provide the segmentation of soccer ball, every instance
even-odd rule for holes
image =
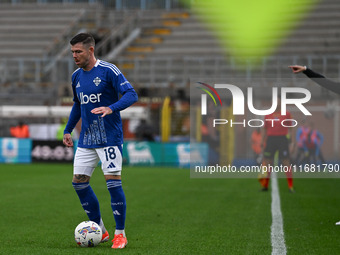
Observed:
[[[75,240],[78,245],[82,247],[94,247],[98,245],[101,241],[102,237],[102,231],[99,225],[96,223],[92,221],[83,221],[75,228],[74,237],[75,235]]]

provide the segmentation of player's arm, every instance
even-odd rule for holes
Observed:
[[[117,87],[119,92],[122,96],[118,101],[113,104],[106,107],[99,107],[92,110],[90,111],[94,114],[102,114],[101,117],[111,114],[114,112],[118,112],[123,110],[127,108],[133,104],[138,101],[138,96],[134,89],[131,85],[122,74],[121,74],[114,78],[113,85]]]
[[[302,72],[308,77],[321,86],[325,88],[338,94],[340,94],[340,83],[332,81],[328,79],[324,76],[320,74],[315,72],[309,68],[305,67],[307,66],[291,65],[293,66],[288,66],[292,69],[293,73],[298,73]]]
[[[65,146],[72,147],[73,145],[73,141],[71,135],[72,132],[76,125],[80,119],[81,115],[80,107],[80,103],[79,102],[75,102],[73,106],[70,114],[69,119],[66,126],[64,131],[63,142]]]
[[[299,73],[304,71],[308,68],[305,66],[296,65],[292,65],[288,67],[291,68],[292,72],[295,73]]]
[[[138,96],[134,89],[132,87],[122,92],[122,97],[115,103],[109,106],[109,107],[113,112],[120,111],[121,111],[127,108],[133,104],[138,101]]]
[[[80,103],[77,96],[74,84],[76,83],[75,78],[75,76],[72,77],[72,81],[73,99],[74,103],[72,108],[70,114],[68,121],[64,130],[63,142],[65,146],[72,147],[73,145],[73,141],[71,135],[72,132],[81,117],[81,112]]]
[[[105,116],[113,113],[114,112],[121,111],[127,108],[136,102],[138,99],[137,93],[135,92],[133,88],[124,93],[120,99],[115,103],[107,107],[98,107],[91,110],[91,113],[96,114],[102,114],[101,117],[105,117]]]

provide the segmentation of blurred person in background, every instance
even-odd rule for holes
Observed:
[[[310,78],[319,85],[326,89],[338,94],[340,94],[340,84],[339,82],[335,82],[316,72],[315,72],[306,66],[296,65],[292,65],[288,67],[291,68],[292,72],[296,74],[299,73],[303,73],[308,77]],[[310,139],[314,140],[310,142],[309,146],[315,146],[315,151],[316,155],[314,156],[318,157],[321,162],[324,163],[325,161],[321,152],[320,147],[323,141],[323,136],[319,131],[315,130],[314,129],[314,133],[311,133]],[[313,148],[313,152],[314,154],[314,150]]]
[[[296,65],[292,65],[288,67],[291,68],[292,72],[296,74],[301,72],[305,74],[306,76],[310,78],[315,82],[321,86],[329,90],[338,94],[340,94],[340,84],[339,82],[335,82],[328,79],[324,76],[320,74],[315,72],[309,68],[305,66]]]
[[[324,140],[323,136],[318,130],[314,128],[314,124],[310,123],[309,127],[309,131],[306,137],[304,137],[303,142],[304,150],[305,148],[306,162],[308,164],[320,164],[318,163],[324,164],[325,162],[321,150],[321,145],[323,144],[323,140]]]
[[[305,74],[306,76],[310,78],[319,85],[329,90],[338,94],[340,94],[340,84],[339,82],[335,82],[331,80],[330,80],[321,74],[315,72],[306,66],[296,65],[292,65],[288,67],[291,68],[292,72],[296,74],[301,72]],[[340,225],[340,221],[339,221],[335,223],[337,224],[335,225]]]
[[[306,66],[296,65],[292,65],[288,67],[291,68],[292,72],[296,74],[299,73],[303,73],[308,77],[310,78],[319,85],[337,94],[340,94],[340,84],[339,82],[335,82],[316,72],[315,72]],[[317,155],[321,162],[325,162],[325,161],[321,152],[320,147],[322,143],[323,139],[322,135],[319,131],[315,130],[315,134],[314,132],[313,136],[318,138],[314,139],[316,143],[316,139],[319,141],[314,145],[318,147],[317,148],[316,151]]]
[[[257,164],[260,165],[262,162],[263,157],[262,153],[262,149],[261,145],[262,137],[261,129],[259,128],[257,128],[252,132],[251,137],[251,147],[254,153],[254,156]]]
[[[146,119],[141,119],[139,124],[136,128],[135,132],[136,138],[140,141],[151,141],[149,142],[155,141],[154,137],[154,133],[153,128],[150,124],[147,123]]]
[[[62,118],[61,121],[60,126],[59,126],[57,131],[56,138],[58,141],[62,141],[64,136],[64,131],[66,127],[68,119],[67,121],[67,118]]]
[[[276,110],[271,114],[265,116],[265,124],[262,130],[262,137],[261,146],[263,149],[263,161],[262,166],[266,166],[267,171],[263,170],[264,174],[263,178],[259,179],[260,183],[262,186],[262,191],[268,191],[269,182],[271,173],[269,168],[274,166],[274,157],[277,151],[278,152],[280,164],[282,164],[288,171],[284,173],[286,173],[288,184],[289,192],[294,193],[292,172],[290,162],[290,143],[295,143],[291,140],[295,137],[292,136],[293,128],[287,126],[292,126],[290,119],[292,119],[291,115],[289,111],[286,112],[286,115],[282,115],[280,109],[281,102],[279,98],[278,100]],[[285,126],[281,125],[282,121],[285,121]]]
[[[29,127],[22,121],[20,121],[18,125],[10,128],[10,133],[12,137],[21,138],[29,138],[30,136]]]
[[[297,128],[295,142],[296,140],[297,149],[297,153],[294,162],[297,165],[301,165],[299,164],[305,163],[306,157],[309,154],[308,149],[305,145],[304,147],[304,142],[306,139],[308,135],[310,129],[307,125],[305,120],[304,118],[301,122],[301,125]]]

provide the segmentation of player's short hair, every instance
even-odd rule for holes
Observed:
[[[87,33],[79,33],[70,40],[70,43],[72,46],[78,43],[82,43],[87,46],[95,46],[95,40],[93,36],[91,34]]]

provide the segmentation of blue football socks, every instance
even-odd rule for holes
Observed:
[[[122,186],[122,184],[121,180],[107,180],[106,183],[107,183],[107,187],[111,196],[111,205],[114,217],[116,224],[116,230],[124,230],[125,228],[126,208],[126,201],[124,192]]]
[[[99,204],[98,200],[89,183],[90,182],[80,183],[75,183],[71,182],[80,200],[82,206],[87,215],[90,220],[95,222],[100,225],[102,223],[101,220],[101,216]]]

